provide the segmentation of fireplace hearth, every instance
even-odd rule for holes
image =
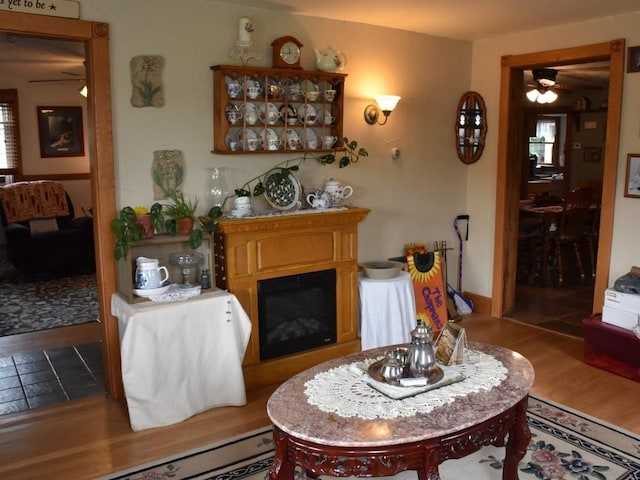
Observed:
[[[258,315],[260,338],[260,359],[265,360],[322,346],[336,343],[336,273],[335,269],[286,276],[258,281]]]

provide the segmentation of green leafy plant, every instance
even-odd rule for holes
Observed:
[[[222,216],[226,202],[231,198],[245,196],[258,196],[264,193],[265,189],[264,182],[267,174],[275,169],[279,169],[279,173],[272,175],[276,184],[286,180],[290,172],[298,171],[301,165],[306,161],[310,159],[315,160],[322,165],[329,165],[335,163],[338,158],[340,168],[344,168],[355,163],[362,157],[368,156],[368,152],[364,147],[359,147],[357,141],[354,140],[350,141],[347,137],[343,137],[342,142],[345,149],[340,155],[336,152],[320,155],[315,155],[311,153],[306,153],[301,157],[283,161],[275,165],[268,170],[253,178],[248,181],[239,188],[234,190],[233,194],[225,197],[221,206],[213,206],[208,213],[208,217],[214,220]]]
[[[193,202],[191,199],[185,199],[184,194],[180,193],[181,194],[175,194],[170,197],[174,203],[171,205],[165,205],[165,214],[175,219],[190,218],[195,220],[196,218],[195,214],[198,203],[197,197]]]
[[[116,237],[114,253],[116,260],[123,258],[127,255],[130,245],[140,243],[145,237],[144,227],[136,221],[137,214],[134,208],[128,206],[121,209],[119,216],[111,221],[110,226]],[[164,217],[162,211],[162,205],[158,203],[154,203],[150,210],[154,230],[161,231],[164,223]]]

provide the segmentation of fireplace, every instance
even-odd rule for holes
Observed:
[[[265,360],[322,346],[336,343],[336,269],[320,271],[279,277],[258,281],[258,312],[260,359]]]
[[[216,225],[215,254],[216,287],[226,289],[235,295],[251,319],[252,331],[243,362],[246,389],[257,388],[284,381],[299,372],[331,358],[359,351],[361,346],[358,336],[358,262],[357,257],[358,235],[358,223],[364,219],[370,210],[352,207],[333,211],[307,211],[238,219],[220,219]],[[275,306],[278,313],[284,304],[293,309],[293,317],[318,320],[322,323],[332,323],[331,327],[323,325],[318,334],[304,335],[292,340],[285,335],[275,351],[265,351],[264,341],[269,342],[268,334],[278,328],[277,323],[263,325],[258,312]],[[271,281],[291,277],[304,279],[309,273],[313,279],[317,272],[331,271],[333,289],[323,286],[316,292],[317,280],[308,288],[311,293],[291,295],[276,288],[273,302],[260,305],[258,292],[271,289]],[[305,297],[313,302],[321,297],[323,305],[330,302],[334,318],[333,322],[325,322],[326,311],[321,310],[313,316],[297,304],[297,296]],[[316,322],[304,321],[307,327]]]

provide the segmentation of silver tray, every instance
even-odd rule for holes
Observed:
[[[405,387],[397,380],[390,380],[383,377],[381,373],[382,366],[386,359],[382,359],[375,362],[370,365],[367,370],[368,375],[376,381],[396,386],[400,386],[404,388],[413,388],[411,387]],[[433,369],[429,371],[426,377],[426,385],[430,385],[438,382],[444,378],[444,371],[437,364]],[[405,366],[405,370],[402,378],[424,378],[422,377],[413,377],[408,371],[408,367]]]

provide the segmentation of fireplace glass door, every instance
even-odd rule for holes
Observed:
[[[258,281],[259,336],[261,361],[330,344],[336,343],[336,271],[332,269]]]

